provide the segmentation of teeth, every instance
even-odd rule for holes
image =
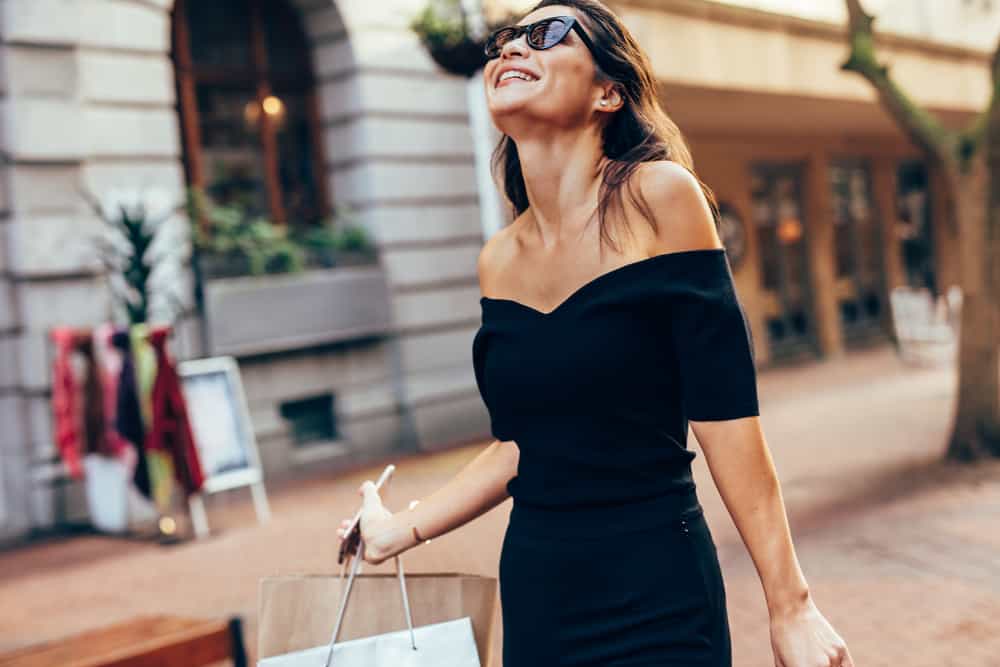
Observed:
[[[533,81],[537,80],[537,78],[524,72],[516,70],[508,70],[503,73],[499,79],[499,81],[503,81],[512,78],[517,78],[522,79],[528,81]]]

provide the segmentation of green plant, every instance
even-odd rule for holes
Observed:
[[[374,242],[364,227],[360,225],[352,213],[344,207],[338,207],[334,215],[321,225],[300,228],[294,236],[295,240],[303,246],[320,250],[327,249],[345,252],[373,252],[375,248]]]
[[[430,0],[424,8],[414,16],[411,22],[411,27],[429,46],[444,47],[453,47],[468,39],[468,24],[466,15],[460,0]]]
[[[105,224],[104,233],[94,238],[99,258],[107,272],[113,303],[129,324],[144,323],[154,319],[172,323],[184,308],[179,292],[185,244],[179,239],[170,238],[169,224],[181,207],[172,204],[170,196],[160,189],[111,189],[100,200],[82,188],[80,193],[94,212]]]
[[[339,208],[336,215],[326,224],[295,227],[275,225],[263,217],[249,214],[246,207],[241,203],[215,204],[201,189],[189,190],[189,217],[192,222],[195,251],[209,263],[218,264],[212,273],[219,275],[286,273],[301,271],[310,265],[329,266],[336,265],[336,252],[355,252],[374,253],[374,244],[363,228],[355,224],[346,209]]]
[[[481,36],[473,36],[468,15],[461,0],[428,0],[427,4],[411,19],[410,28],[419,38],[433,59],[443,68],[451,73],[470,77],[488,62],[483,51],[486,35],[495,28],[516,20],[514,14],[508,11],[498,14],[494,12],[485,18],[485,33]]]
[[[195,249],[200,257],[228,260],[231,267],[240,267],[245,264],[247,272],[253,275],[301,271],[305,266],[305,254],[290,238],[286,227],[275,225],[263,217],[249,214],[242,203],[216,204],[201,189],[193,188],[189,191],[188,204],[189,218],[192,222]]]

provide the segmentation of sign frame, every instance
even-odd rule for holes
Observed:
[[[237,437],[241,440],[237,446],[243,451],[246,467],[219,472],[205,470],[205,479],[202,489],[188,498],[188,506],[193,528],[197,539],[207,537],[210,533],[204,503],[204,496],[243,487],[249,487],[258,521],[264,523],[270,519],[270,509],[263,481],[263,474],[260,456],[237,361],[231,355],[181,361],[177,363],[177,371],[184,396],[189,419],[200,459],[206,461],[202,448],[205,441],[198,433],[197,420],[193,417],[192,402],[188,397],[185,385],[195,379],[221,375],[228,386],[227,395],[221,398],[229,404]]]

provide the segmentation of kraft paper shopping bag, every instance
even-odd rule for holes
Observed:
[[[259,585],[258,659],[304,651],[320,656],[317,667],[323,666],[347,579],[336,575],[289,575],[264,578]],[[494,630],[500,624],[497,578],[450,572],[446,573],[413,573],[404,575],[415,638],[418,646],[461,645],[462,620],[468,616],[481,666],[490,666]],[[393,637],[375,642],[365,648],[371,656],[365,664],[378,665],[375,646],[381,644],[381,656],[391,655],[385,652],[410,648],[410,638],[397,575],[390,573],[358,574],[354,579],[349,605],[344,613],[336,646],[337,656],[346,655],[351,641],[392,633]],[[407,659],[418,659],[411,651],[404,650],[399,654]]]

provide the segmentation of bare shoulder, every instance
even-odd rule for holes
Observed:
[[[485,295],[494,292],[499,276],[503,274],[503,268],[510,262],[515,244],[514,232],[519,220],[524,216],[520,216],[510,224],[502,228],[487,240],[481,249],[477,261],[477,271],[481,294]]]
[[[716,226],[709,203],[699,181],[693,173],[678,163],[667,160],[643,162],[634,174],[635,184],[653,213],[656,230],[655,252],[671,252],[691,249],[723,247]]]

